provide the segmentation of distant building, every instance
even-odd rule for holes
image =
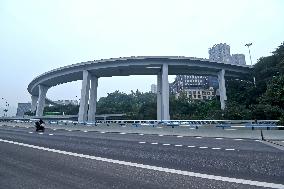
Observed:
[[[53,102],[57,103],[55,104],[66,105],[70,105],[68,104],[74,105],[78,105],[78,103],[79,105],[78,100],[58,100]]]
[[[194,88],[190,89],[186,89],[181,92],[185,93],[187,96],[187,97],[191,98],[193,100],[211,100],[215,95],[215,93],[213,87],[208,88],[210,89],[197,89],[199,88],[193,89]],[[178,97],[181,93],[178,93],[174,96]]]
[[[152,84],[151,87],[151,92],[153,93],[157,93],[157,85],[156,84]]]
[[[215,44],[213,47],[209,48],[209,60],[221,62],[232,64],[245,65],[246,63],[245,59],[245,55],[243,54],[230,54],[230,46],[225,43],[221,43],[219,44]]]
[[[31,103],[18,103],[18,106],[16,116],[24,116],[25,113],[31,111]]]

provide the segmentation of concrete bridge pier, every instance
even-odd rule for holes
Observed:
[[[87,121],[88,105],[89,98],[90,80],[91,76],[89,72],[90,71],[84,70],[83,73],[82,87],[81,92],[80,104],[79,109],[78,122],[85,122]]]
[[[41,116],[43,115],[44,105],[45,107],[45,102],[46,94],[49,88],[49,87],[43,85],[39,85],[39,94],[37,107],[36,112],[36,116]]]
[[[226,93],[225,78],[225,70],[223,69],[219,71],[218,74],[219,91],[220,95],[221,109],[224,110],[226,106],[225,101],[226,103],[227,97]]]
[[[96,109],[97,99],[97,92],[98,82],[98,78],[95,76],[91,76],[91,82],[90,95],[89,104],[88,117],[88,121],[90,122],[94,122],[95,120]]]
[[[38,98],[37,96],[33,96],[32,94],[31,99],[32,103],[31,104],[31,111],[34,112],[36,111],[37,104]]]
[[[163,111],[162,104],[162,74],[160,71],[157,76],[157,120],[162,120],[162,115],[163,113],[162,109]]]

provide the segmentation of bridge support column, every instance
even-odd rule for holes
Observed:
[[[47,91],[48,91],[49,87],[43,85],[39,85],[39,94],[37,107],[36,112],[36,116],[43,116],[43,112],[45,104],[45,100]]]
[[[157,120],[162,120],[162,75],[160,71],[157,76]]]
[[[169,109],[169,91],[168,74],[168,64],[163,64],[162,69],[162,119],[165,120],[170,120]]]
[[[224,110],[226,106],[225,102],[227,99],[226,93],[225,80],[225,71],[223,68],[222,70],[218,72],[218,76],[219,90],[220,95],[221,109]]]
[[[80,105],[79,109],[78,122],[83,122],[87,121],[88,103],[89,98],[90,80],[90,73],[86,70],[84,70],[83,73],[82,87],[81,92]]]
[[[37,104],[38,98],[37,96],[33,96],[32,94],[31,99],[32,100],[31,107],[31,111],[34,112],[36,111]]]
[[[98,82],[98,78],[96,76],[92,76],[91,79],[91,84],[90,95],[89,104],[88,117],[88,121],[93,122],[95,121],[96,108],[97,98],[97,92]]]

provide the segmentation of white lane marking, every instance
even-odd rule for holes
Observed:
[[[34,132],[30,132],[28,133],[32,133]]]
[[[165,146],[169,146],[171,144],[161,144]]]
[[[253,140],[259,142],[261,140]]]
[[[242,141],[244,139],[233,139],[237,141]]]
[[[209,147],[198,147],[201,149],[207,149]]]
[[[187,147],[192,148],[197,147],[195,146],[189,146]]]
[[[284,142],[283,140],[282,142]]]
[[[191,129],[197,129],[195,128],[188,128]]]
[[[138,135],[142,136],[145,135],[141,133]]]
[[[39,133],[37,134],[43,135],[43,133]]]
[[[145,144],[147,142],[138,142],[141,144]]]
[[[29,128],[27,125],[25,128]]]
[[[70,132],[73,130],[66,130]]]
[[[121,127],[125,127],[127,126],[123,126]]]
[[[218,140],[222,140],[224,138],[214,138]]]
[[[222,148],[211,148],[214,150],[220,150]]]
[[[99,157],[95,156],[80,154],[72,152],[65,151],[48,148],[33,145],[16,142],[7,140],[0,139],[0,142],[8,143],[17,145],[31,148],[40,150],[52,152],[60,154],[69,155],[75,157],[79,157],[99,161],[117,164],[128,166],[145,169],[149,170],[153,170],[163,172],[176,174],[193,177],[201,178],[226,182],[242,184],[255,186],[272,188],[279,189],[283,189],[284,185],[282,184],[270,183],[266,182],[249,180],[243,179],[234,178],[219,176],[193,172],[187,171],[183,171],[174,169],[166,168],[155,166],[147,165],[136,163],[117,160]]]
[[[50,134],[48,135],[53,136],[55,134]]]
[[[233,130],[237,130],[235,129],[223,129],[225,130],[229,130],[227,131]]]
[[[85,130],[84,130],[83,132],[89,132]]]
[[[150,143],[154,145],[155,145],[159,144],[155,142],[156,143]]]
[[[175,145],[173,146],[180,147],[184,145],[182,145]]]
[[[236,149],[224,149],[227,151],[234,151]]]
[[[164,128],[162,127],[156,127],[159,129]]]
[[[161,135],[157,135],[160,136],[165,136],[163,135],[159,134]]]
[[[122,133],[124,132],[120,133],[118,133],[123,135],[127,133]]]
[[[194,137],[199,139],[203,137]]]
[[[177,138],[182,138],[184,136],[177,136]]]
[[[58,129],[53,129],[55,131]]]
[[[106,132],[99,132],[103,134]]]

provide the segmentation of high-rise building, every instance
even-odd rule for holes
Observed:
[[[232,64],[245,65],[246,63],[245,59],[245,55],[243,54],[232,54],[231,58],[231,62]]]
[[[24,116],[25,113],[31,111],[31,103],[18,103],[18,106],[16,116]]]
[[[156,84],[152,84],[151,87],[151,92],[153,93],[157,93],[157,85]]]

